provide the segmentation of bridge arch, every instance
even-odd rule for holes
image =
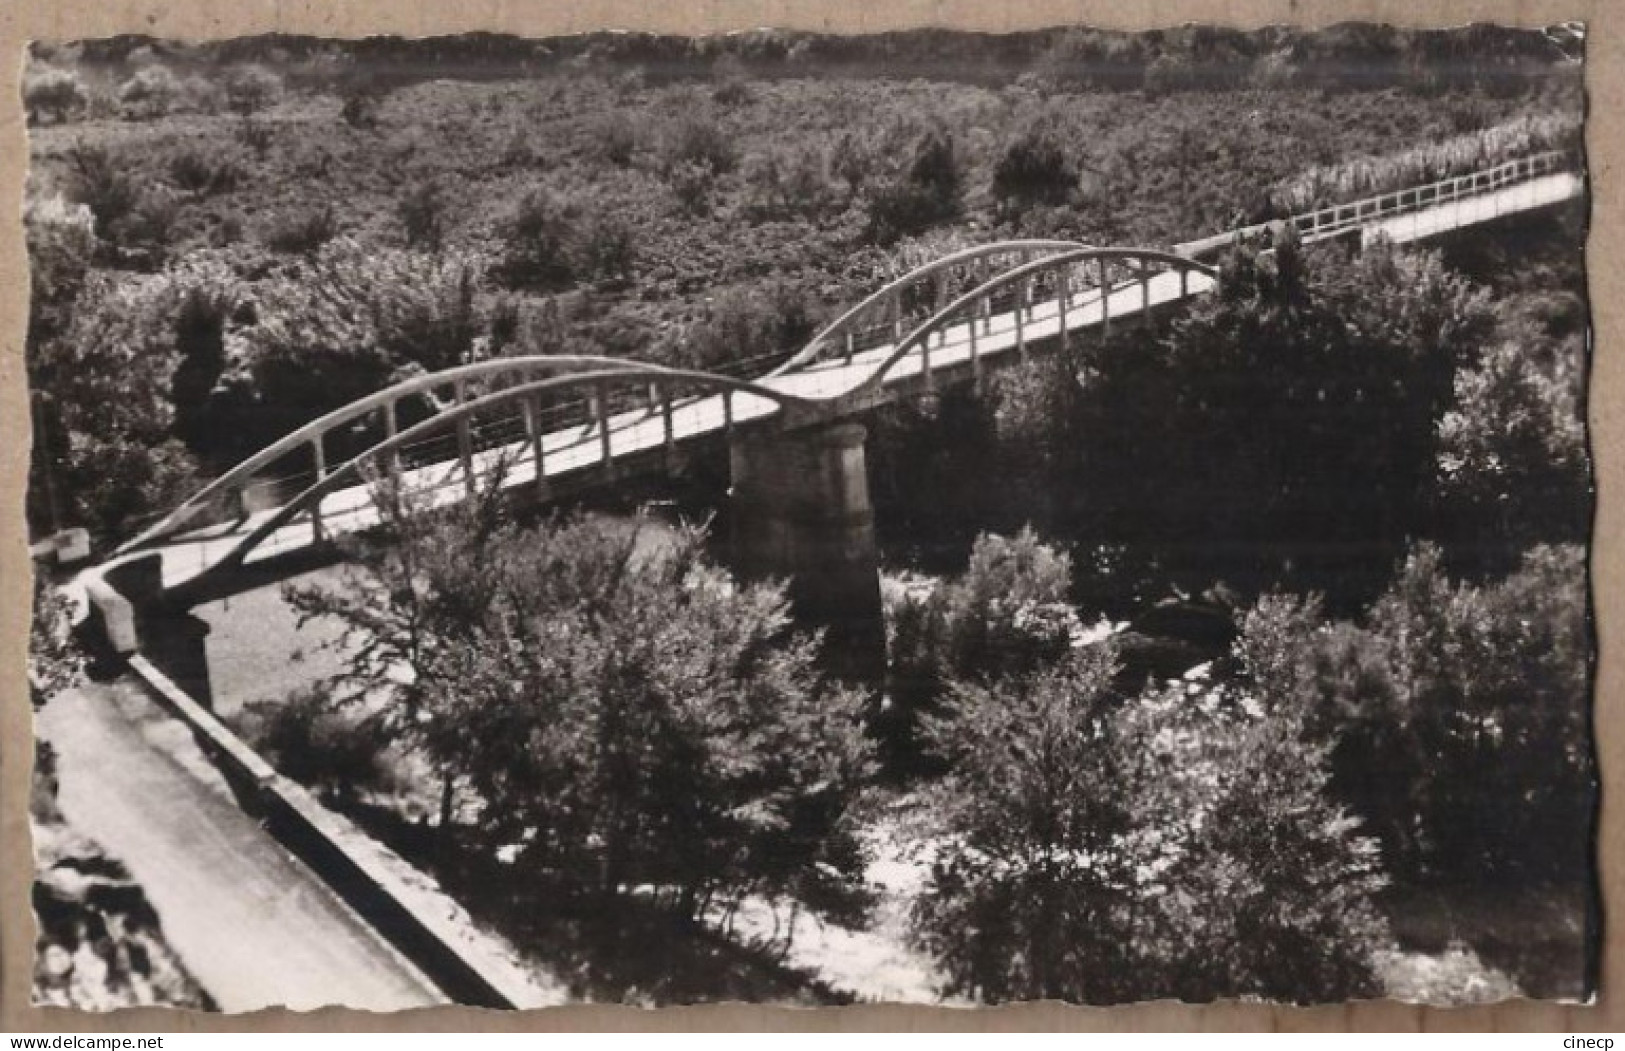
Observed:
[[[317,539],[323,535],[320,501],[337,490],[364,481],[363,468],[383,458],[392,477],[400,478],[399,452],[412,444],[445,429],[459,427],[480,414],[512,404],[534,405],[541,396],[579,388],[590,388],[600,395],[601,414],[573,444],[554,450],[553,455],[596,441],[595,461],[608,466],[614,457],[612,420],[601,394],[614,387],[654,388],[662,392],[663,419],[661,443],[669,449],[676,438],[672,393],[698,390],[723,394],[719,410],[731,426],[734,396],[747,395],[772,402],[781,410],[809,406],[810,401],[757,383],[701,372],[645,365],[627,366],[623,365],[521,383],[457,405],[394,434],[333,468],[262,520],[204,570],[186,581],[180,590],[194,594],[207,593],[218,575],[233,571],[280,530],[309,512]],[[432,490],[457,482],[471,492],[477,484],[475,457],[464,456],[460,463],[430,465],[454,468]],[[537,484],[546,484],[542,434],[529,410],[525,409]],[[622,428],[637,426],[651,418],[647,410]]]
[[[928,262],[889,282],[841,314],[812,336],[802,349],[762,378],[774,378],[814,365],[835,352],[848,361],[858,351],[894,341],[903,334],[902,302],[906,293],[924,286],[932,288],[933,309],[941,308],[944,276],[959,268],[972,267],[978,272],[978,285],[987,281],[989,272],[1003,256],[1012,256],[1025,263],[1042,254],[1067,252],[1089,247],[1082,242],[1065,240],[1027,239],[1002,241],[964,249]],[[867,342],[862,322],[871,321],[876,313],[883,314],[878,330],[883,336],[878,342]]]
[[[1024,315],[1030,317],[1037,304],[1032,300],[1032,289],[1045,277],[1055,283],[1060,311],[1059,335],[1065,341],[1068,330],[1066,314],[1076,296],[1073,278],[1080,267],[1087,277],[1091,263],[1101,279],[1088,288],[1097,294],[1106,328],[1110,322],[1110,296],[1121,289],[1139,283],[1145,290],[1141,311],[1150,309],[1149,286],[1153,267],[1181,274],[1181,299],[1188,291],[1188,276],[1193,273],[1216,280],[1217,268],[1176,253],[1148,248],[1086,246],[1045,256],[1012,269],[980,285],[948,304],[898,340],[892,352],[844,398],[857,405],[870,399],[884,386],[896,366],[917,349],[922,355],[922,374],[928,386],[931,382],[930,340],[945,333],[950,325],[969,320],[971,364],[973,372],[980,370],[976,326],[990,323],[995,299],[1003,292],[1016,292],[1013,310],[1020,342]],[[1139,275],[1133,280],[1113,284],[1110,269],[1114,264],[1131,266]]]

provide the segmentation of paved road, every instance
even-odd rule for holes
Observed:
[[[446,1003],[446,997],[241,809],[184,726],[151,701],[135,684],[123,680],[58,694],[38,715],[40,734],[52,742],[59,755],[60,805],[68,821],[126,864],[155,907],[172,946],[224,1011],[245,1011],[276,1005],[306,1010],[337,1003],[381,1011]]]

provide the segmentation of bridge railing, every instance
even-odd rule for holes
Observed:
[[[1018,266],[1044,255],[1087,247],[1078,241],[1034,239],[997,242],[952,253],[919,267],[890,282],[830,322],[810,339],[804,348],[766,375],[770,378],[817,365],[828,360],[850,361],[857,354],[894,343],[920,319],[928,317],[966,289],[980,285],[1009,266]]]
[[[898,340],[895,348],[848,397],[858,404],[875,394],[904,360],[918,354],[920,375],[928,389],[933,383],[934,349],[946,348],[951,330],[958,328],[968,356],[966,360],[973,377],[981,378],[985,340],[994,334],[993,319],[1008,316],[1016,353],[1025,356],[1031,327],[1041,313],[1053,311],[1054,333],[1065,347],[1075,323],[1098,322],[1105,337],[1113,321],[1113,297],[1137,287],[1139,296],[1116,316],[1149,312],[1153,305],[1151,282],[1161,272],[1176,272],[1179,276],[1178,298],[1188,297],[1190,274],[1217,277],[1215,268],[1177,254],[1150,249],[1122,248],[1082,248],[1036,259],[983,283],[942,308]]]
[[[646,396],[662,406],[659,430],[642,436],[643,448],[671,450],[678,437],[672,405],[677,395],[698,389],[721,395],[718,406],[724,428],[731,427],[736,398],[747,396],[773,403],[782,409],[805,404],[805,400],[753,382],[655,366],[633,366],[580,372],[512,385],[456,405],[399,432],[317,476],[314,481],[262,519],[183,587],[189,597],[205,594],[218,574],[230,572],[287,526],[308,522],[310,539],[320,542],[335,532],[324,521],[322,502],[339,490],[365,484],[369,465],[375,466],[390,490],[400,492],[410,479],[419,495],[447,492],[472,495],[484,479],[530,457],[532,483],[545,491],[550,476],[545,461],[591,445],[591,455],[572,456],[565,470],[597,467],[613,475],[615,456],[629,450],[614,447],[614,435],[648,423],[649,417],[638,410],[638,399]],[[587,390],[596,416],[577,437],[544,449],[549,433],[543,429],[536,406],[577,389]],[[459,456],[449,460],[436,460],[415,472],[401,461],[402,452],[448,433],[457,436]],[[501,422],[517,416],[524,430],[515,441],[506,441]],[[487,442],[478,452],[461,436],[473,433],[479,420]],[[616,390],[637,392],[620,404],[611,396]],[[613,426],[616,413],[632,418]]]
[[[1575,168],[1573,155],[1563,151],[1547,151],[1507,161],[1494,167],[1323,208],[1226,232],[1176,246],[1178,254],[1199,257],[1271,230],[1283,224],[1291,224],[1304,242],[1337,236],[1381,220],[1472,197]]]

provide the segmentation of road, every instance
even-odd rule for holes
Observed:
[[[241,809],[225,783],[184,727],[130,681],[92,684],[54,696],[37,716],[39,734],[51,742],[59,755],[60,807],[71,826],[97,841],[130,869],[157,911],[170,944],[223,1011],[246,1011],[278,1005],[304,1011],[332,1004],[382,1011],[447,1003],[446,996]]]

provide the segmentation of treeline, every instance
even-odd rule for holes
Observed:
[[[194,45],[137,36],[34,47],[39,58],[70,52],[91,67],[117,68],[143,49],[195,68],[265,62],[288,67],[307,86],[340,77],[359,77],[394,86],[430,79],[500,79],[596,69],[636,71],[655,81],[726,77],[734,70],[756,76],[920,77],[997,85],[1030,74],[1061,86],[1116,90],[1210,90],[1262,84],[1365,89],[1404,85],[1423,89],[1474,88],[1515,92],[1574,63],[1583,51],[1583,33],[1562,25],[1544,31],[1479,24],[1462,29],[1416,29],[1365,23],[1344,23],[1317,31],[1279,25],[1250,31],[1217,26],[1193,25],[1136,33],[1073,26],[997,35],[929,28],[858,36],[768,29],[701,37],[601,32],[533,40],[486,32],[414,40],[378,36],[352,42],[279,34]]]

